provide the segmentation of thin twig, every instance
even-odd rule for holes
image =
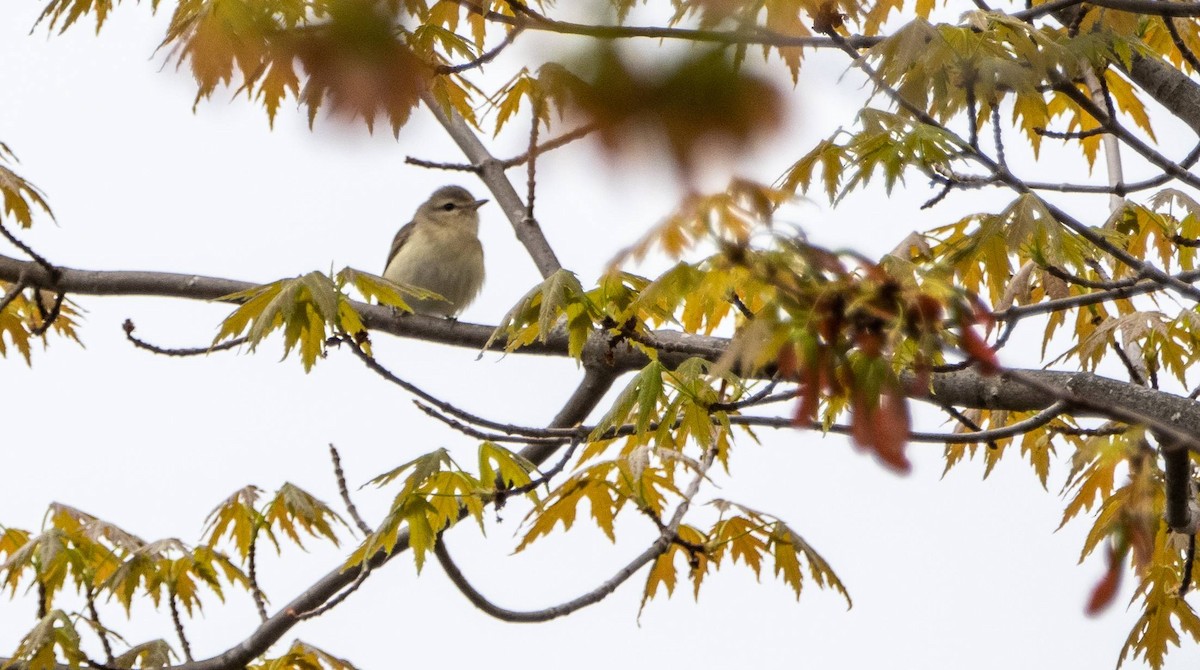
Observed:
[[[363,520],[350,496],[340,459],[340,455],[333,443],[329,443],[329,448],[339,492],[350,516],[364,536],[368,536],[373,532],[371,527]]]
[[[558,462],[550,468],[540,473],[539,477],[533,479],[528,483],[522,486],[504,490],[503,492],[505,496],[523,495],[543,485],[548,485],[552,479],[565,469],[565,467],[572,457],[577,448],[582,442],[582,440],[576,439],[570,442],[568,449],[566,449]]]
[[[1182,569],[1181,582],[1178,593],[1179,597],[1183,598],[1188,592],[1192,583],[1192,575],[1196,551],[1196,535],[1191,533],[1188,537],[1188,544]]]
[[[65,298],[65,294],[60,291],[56,291],[53,303],[47,311],[42,305],[40,293],[34,303],[37,307],[42,323],[38,326],[30,331],[30,335],[37,337],[44,335],[60,316],[63,302]]]
[[[1179,52],[1181,56],[1191,67],[1194,72],[1200,72],[1200,61],[1195,54],[1186,44],[1175,26],[1173,18],[1163,17],[1161,19],[1165,26],[1176,48]]]
[[[1139,386],[1145,386],[1147,382],[1128,355],[1123,346],[1117,341],[1115,337],[1110,337],[1110,345],[1125,368],[1130,378],[1131,382]]]
[[[336,595],[318,607],[305,612],[291,612],[297,620],[308,620],[319,616],[333,609],[344,601],[363,584],[371,573],[372,569],[370,562],[363,561],[359,572],[354,580]]]
[[[971,431],[977,434],[985,430],[980,425],[958,409],[946,404],[939,404],[940,408],[950,416]],[[995,450],[1000,448],[995,440],[988,440],[987,444],[989,448]]]
[[[645,565],[656,559],[676,540],[679,526],[715,458],[716,449],[713,443],[707,448],[696,475],[682,495],[682,499],[668,524],[660,526],[660,536],[644,551],[620,569],[609,579],[591,591],[562,604],[533,611],[516,611],[500,607],[494,604],[473,587],[453,561],[445,546],[444,533],[439,536],[434,548],[435,555],[451,581],[470,602],[486,613],[501,620],[516,623],[534,623],[547,621],[570,614],[580,609],[600,602]]]
[[[913,431],[906,438],[911,442],[949,444],[986,442],[1010,437],[1041,427],[1065,411],[1068,405],[1061,402],[1057,402],[1028,419],[1000,428],[964,433],[940,433]],[[571,429],[547,429],[513,426],[506,426],[523,437],[511,437],[492,435],[475,431],[471,428],[427,408],[423,408],[432,417],[461,432],[477,439],[490,439],[494,441],[523,442],[553,446],[567,442],[568,438],[583,439],[595,431],[595,426],[581,426]],[[834,424],[827,426],[820,422],[797,424],[794,419],[786,417],[730,416],[723,419],[734,425],[774,428],[805,428],[841,434],[851,434],[853,429],[850,425]],[[638,426],[626,424],[605,431],[592,437],[597,441],[609,440],[639,434]],[[661,423],[652,422],[641,432],[652,433],[660,429]],[[779,400],[794,397],[794,392],[779,395]],[[675,420],[672,427],[681,425],[681,420]]]
[[[264,622],[269,618],[266,611],[264,594],[258,583],[257,576],[257,564],[256,560],[258,535],[257,528],[251,539],[247,552],[248,572],[247,576],[251,587],[251,595],[260,618]]]
[[[519,24],[508,32],[500,43],[492,49],[484,52],[474,59],[458,65],[439,65],[434,68],[435,72],[440,75],[460,73],[464,71],[479,67],[492,61],[506,48],[512,44],[516,38],[524,29],[523,25]]]
[[[170,592],[168,601],[170,613],[173,624],[181,645],[185,660],[190,663],[194,661],[189,642],[186,636],[179,613],[177,603],[177,598],[174,592]]]
[[[45,270],[53,280],[57,280],[60,274],[60,270],[46,259],[31,248],[30,246],[23,242],[14,235],[0,222],[0,235],[2,235],[11,243],[17,247]]]
[[[979,151],[978,136],[977,109],[977,103],[974,82],[972,81],[965,84],[965,95],[966,113],[968,128],[968,145],[976,151]]]
[[[543,154],[566,145],[584,137],[598,129],[600,124],[589,123],[543,143],[537,146],[533,152],[527,151],[511,158],[499,161],[503,167],[509,168],[524,164],[531,156]]]
[[[1046,265],[1041,268],[1051,275],[1066,282],[1089,288],[1104,290],[1111,290],[1128,288],[1145,278],[1139,275],[1122,280],[1113,281],[1093,280],[1070,273],[1054,265]]]
[[[353,337],[343,335],[336,337],[336,341],[347,344],[352,352],[370,369],[385,379],[427,402],[438,409],[469,423],[510,434],[520,433],[526,430],[521,427],[492,421],[465,411],[428,393],[416,386],[398,377],[365,351]],[[534,429],[538,432],[530,437],[544,436],[543,429]],[[570,433],[566,437],[574,434]]]
[[[537,148],[541,121],[540,116],[541,111],[540,104],[534,103],[531,112],[531,123],[529,137],[527,171],[527,195],[525,209],[525,223],[532,223],[536,220],[534,215],[536,192],[536,163],[538,155]]]
[[[1083,428],[1064,425],[1055,425],[1048,428],[1050,432],[1083,437],[1099,437],[1123,434],[1131,429],[1129,425],[1115,425],[1097,428]]]
[[[1032,190],[1051,191],[1066,193],[1108,194],[1122,196],[1160,186],[1172,180],[1172,176],[1164,172],[1141,181],[1125,183],[1121,182],[1108,185],[1094,185],[1059,183],[1025,182],[1026,186]],[[1177,162],[1180,167],[1186,170],[1191,168],[1200,158],[1200,144],[1196,144],[1184,158]]]
[[[753,319],[755,315],[744,302],[736,292],[731,292],[729,300],[744,318],[749,319]]]
[[[85,597],[89,616],[101,643],[107,663],[111,665],[113,663],[114,657],[107,630],[101,622],[95,603],[95,590],[89,583],[85,590]]]
[[[923,203],[920,207],[921,210],[929,209],[935,206],[945,199],[956,186],[954,181],[947,179],[940,179],[942,186],[938,193]]]
[[[539,145],[534,153],[540,155],[561,147],[582,138],[595,131],[599,126],[593,123],[584,125]],[[431,161],[408,156],[404,161],[409,164],[432,169],[477,173],[481,170],[480,166],[472,164],[439,162]],[[499,165],[506,169],[521,165],[530,159],[531,152],[527,151],[514,157],[496,161]]]
[[[1033,304],[1016,306],[992,313],[992,317],[998,321],[1016,321],[1027,317],[1072,309],[1079,307],[1121,299],[1127,299],[1135,296],[1164,290],[1165,286],[1161,282],[1145,279],[1130,287],[1096,292],[1051,300]],[[1200,279],[1200,270],[1192,270],[1172,275],[1177,281],[1194,282]]]
[[[411,156],[405,157],[405,163],[430,169],[437,169],[451,171],[469,172],[478,174],[481,170],[478,166],[469,164],[438,162],[421,159]]]
[[[1110,132],[1106,127],[1098,127],[1089,130],[1068,132],[1054,131],[1043,128],[1034,128],[1034,132],[1039,135],[1053,139],[1072,140],[1079,140],[1106,134]]]
[[[228,350],[240,346],[248,341],[248,337],[239,337],[220,344],[215,344],[207,347],[185,348],[165,348],[154,345],[134,336],[135,326],[131,319],[126,319],[122,326],[128,341],[138,348],[162,355],[177,357],[186,357],[202,355]]]
[[[414,405],[428,416],[469,437],[483,441],[536,444],[543,444],[554,446],[568,442],[567,435],[530,435],[531,432],[544,432],[548,429],[540,428],[510,426],[519,429],[505,434],[482,431],[448,416],[417,400],[413,400]],[[570,433],[570,438],[578,437],[578,430],[570,429],[566,431],[550,431],[554,433]]]
[[[9,290],[0,300],[0,314],[29,286],[23,278],[14,283]]]
[[[709,411],[736,411],[756,404],[762,401],[772,393],[779,383],[778,378],[773,378],[761,389],[748,397],[741,400],[730,402],[719,402],[709,405]],[[790,397],[795,397],[796,391],[789,392]]]

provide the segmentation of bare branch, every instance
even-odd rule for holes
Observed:
[[[362,518],[352,500],[349,493],[341,463],[340,456],[335,446],[330,442],[329,447],[339,492],[341,496],[349,514],[359,530],[366,536],[372,534],[372,529]]]
[[[1119,287],[1114,289],[1089,293],[1065,298],[1055,299],[1028,305],[1015,306],[993,313],[993,317],[999,321],[1012,322],[1030,316],[1044,314],[1141,295],[1163,290],[1165,287],[1159,282],[1146,279],[1128,287]],[[1171,275],[1178,281],[1191,283],[1200,280],[1200,269]]]
[[[371,562],[363,562],[354,580],[335,595],[317,607],[303,612],[290,612],[296,620],[301,621],[318,617],[338,606],[343,602],[361,586],[372,573]]]
[[[178,609],[176,596],[172,591],[168,599],[169,609],[174,628],[180,642],[184,657],[189,664],[193,662],[192,652],[182,624]]]
[[[478,67],[491,62],[505,49],[513,43],[517,37],[524,29],[524,25],[517,25],[514,29],[510,30],[499,44],[493,48],[482,53],[473,60],[457,65],[440,65],[435,68],[435,72],[440,75],[459,73]]]
[[[248,566],[247,575],[250,586],[250,592],[261,621],[265,622],[268,618],[266,607],[265,596],[258,582],[257,573],[257,560],[258,532],[255,532],[251,539],[247,553],[247,560]]]
[[[1074,398],[1105,399],[1158,422],[1175,423],[1193,434],[1200,435],[1200,410],[1193,401],[1169,393],[1138,387],[1090,373],[1027,370],[1020,373],[1060,389],[1069,388]],[[212,300],[254,286],[247,282],[170,273],[82,271],[62,268],[62,289],[72,293],[151,295]],[[933,395],[941,402],[960,407],[1040,411],[1050,406],[1060,395],[1037,392],[1011,381],[984,377],[970,370],[932,374]],[[368,328],[399,336],[479,349],[488,341],[495,328],[415,315],[398,316],[384,306],[351,303]],[[598,385],[601,380],[605,388],[622,372],[640,369],[650,361],[645,355],[624,344],[613,345],[606,334],[596,332],[584,346],[583,361]],[[717,361],[728,346],[728,339],[668,331],[654,331],[653,342],[668,349],[659,356],[664,365],[675,366],[691,355]],[[1002,321],[1161,290],[1161,284],[1145,281],[1126,288],[1007,309],[995,315]],[[0,280],[15,281],[24,273],[31,287],[49,281],[43,269],[33,263],[0,256]],[[565,332],[550,333],[544,342],[535,342],[517,351],[524,354],[566,356],[569,344]],[[1200,270],[1174,275],[1179,282],[1200,280]],[[1095,416],[1108,416],[1089,405],[1078,407]],[[586,414],[566,423],[556,423],[553,427],[574,427]],[[532,453],[542,456],[542,449],[555,450],[547,445],[531,445]],[[574,410],[562,416],[576,416]]]
[[[584,137],[598,129],[598,124],[586,124],[538,145],[534,153],[539,155],[559,148]],[[480,172],[479,166],[465,163],[451,163],[430,161],[409,156],[405,158],[406,163],[426,168],[476,173]],[[521,165],[528,161],[532,152],[527,151],[511,158],[500,160],[500,164],[506,169]]]
[[[22,279],[18,279],[10,288],[0,300],[0,312],[3,312],[29,285]]]
[[[530,128],[527,169],[527,189],[525,219],[522,223],[535,224],[536,220],[534,216],[536,195],[536,171],[538,152],[538,143],[541,120],[540,115],[540,103],[533,103]]]
[[[45,334],[60,316],[63,302],[65,298],[65,294],[61,291],[56,291],[54,300],[49,309],[45,309],[41,301],[41,295],[35,301],[42,323],[30,331],[30,336],[39,337]]]
[[[506,169],[526,163],[532,156],[543,154],[561,147],[584,137],[598,129],[598,124],[590,123],[574,129],[536,146],[535,150],[526,152],[506,160],[502,160],[501,163]]]
[[[108,632],[101,622],[95,603],[95,588],[89,584],[85,587],[85,595],[88,612],[88,616],[100,640],[105,656],[106,662],[111,665],[113,662],[114,657]]]
[[[1049,274],[1066,282],[1090,288],[1112,291],[1132,287],[1144,278],[1140,276],[1131,277],[1123,280],[1112,281],[1100,280],[1093,280],[1070,273],[1054,265],[1046,265],[1041,267]]]
[[[44,257],[39,254],[28,245],[14,235],[0,222],[0,234],[15,246],[27,255],[43,269],[49,277],[53,278],[57,276],[58,269]]]
[[[219,344],[215,344],[207,347],[185,348],[164,348],[154,345],[132,335],[136,327],[131,319],[126,319],[122,326],[127,340],[137,347],[157,354],[175,357],[186,357],[203,355],[235,348],[249,341],[247,337],[239,337]]]
[[[1020,435],[1043,426],[1067,411],[1069,404],[1063,401],[1058,401],[1033,416],[1018,422],[999,428],[959,433],[935,433],[914,431],[909,433],[907,438],[910,442],[948,444],[962,444],[990,442]],[[792,419],[785,417],[736,416],[727,418],[730,424],[777,428],[792,428],[797,427]],[[827,428],[820,422],[814,422],[805,427],[814,430],[848,435],[852,433],[852,427],[848,425],[834,424]]]
[[[440,536],[434,547],[434,553],[449,579],[468,600],[486,614],[507,622],[518,623],[540,623],[567,615],[601,601],[644,566],[658,557],[671,542],[662,536],[645,550],[615,573],[612,577],[591,591],[569,601],[553,606],[537,610],[527,611],[510,610],[494,604],[473,587],[453,561],[445,546],[444,536]]]
[[[708,447],[695,476],[685,491],[669,523],[664,526],[660,524],[660,535],[650,546],[595,589],[563,604],[538,610],[521,612],[500,607],[490,601],[471,585],[451,558],[445,547],[444,536],[439,536],[434,548],[435,554],[450,579],[469,601],[488,614],[505,621],[517,623],[532,623],[548,621],[568,614],[601,601],[641,568],[658,557],[675,539],[680,524],[715,458],[716,451],[715,443]]]

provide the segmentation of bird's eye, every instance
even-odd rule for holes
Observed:
[[[457,206],[453,203],[446,203],[440,208],[443,210],[448,212],[449,211],[453,211],[456,207]]]

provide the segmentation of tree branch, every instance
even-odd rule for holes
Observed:
[[[548,277],[562,268],[560,263],[536,222],[526,218],[526,207],[506,176],[504,164],[493,156],[463,118],[452,110],[445,109],[430,93],[424,93],[422,98],[426,105],[473,165],[479,166],[478,175],[493,194],[512,226],[518,239],[526,248],[543,277]]]
[[[468,600],[486,614],[507,622],[518,623],[540,623],[567,615],[603,600],[646,564],[658,557],[669,544],[669,538],[661,534],[658,540],[620,569],[610,578],[594,589],[572,600],[553,606],[537,610],[527,611],[510,610],[496,605],[472,586],[452,559],[445,546],[444,537],[439,537],[434,547],[434,553],[449,579]]]
[[[1019,373],[1080,397],[1124,408],[1165,424],[1175,423],[1181,431],[1200,436],[1200,406],[1190,400],[1167,392],[1143,388],[1092,373],[1025,370]],[[99,295],[141,295],[211,300],[253,287],[250,282],[172,273],[125,271],[90,271],[61,268],[59,284],[64,292]],[[960,407],[1036,411],[1045,409],[1059,399],[1000,376],[987,377],[971,370],[932,374],[932,396],[939,402]],[[368,328],[393,335],[476,349],[484,347],[493,332],[492,327],[416,315],[397,315],[385,307],[352,302]],[[595,379],[593,383],[607,388],[618,374],[643,368],[650,359],[624,343],[613,344],[605,334],[594,333],[585,345],[581,361]],[[653,332],[653,342],[665,348],[659,359],[667,366],[677,365],[690,356],[716,361],[728,347],[729,339],[663,330]],[[1005,320],[1066,308],[1060,304],[1067,300],[1076,306],[1161,290],[1162,286],[1150,281],[1132,287],[1004,310],[996,316]],[[50,282],[44,270],[36,264],[0,255],[0,280],[16,281],[23,275],[30,286],[42,287]],[[563,331],[549,333],[544,342],[535,342],[516,351],[523,354],[567,356],[569,340]],[[559,418],[577,417],[553,427],[572,427],[587,416],[569,404]],[[1095,407],[1076,408],[1088,415],[1123,419],[1120,415],[1098,412]],[[1200,277],[1200,270],[1176,275],[1179,281],[1194,281]],[[529,447],[538,458],[553,446]],[[594,399],[580,407],[594,408]],[[504,342],[493,342],[493,348],[501,349]]]
[[[307,613],[315,611],[359,580],[360,571],[344,571],[340,565],[300,594],[264,623],[243,641],[219,655],[198,661],[172,666],[168,670],[232,670],[243,667],[275,643]],[[585,374],[584,380],[552,421],[550,427],[570,427],[586,418],[611,385],[616,374],[608,370],[589,370]],[[380,551],[364,564],[370,570],[376,569],[392,558],[406,552],[409,547],[409,537],[406,530],[400,533],[396,544],[389,553]],[[554,451],[528,447],[520,454],[536,464],[543,463]]]

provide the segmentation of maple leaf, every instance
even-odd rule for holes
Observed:
[[[341,289],[350,274],[333,279],[319,272],[311,272],[299,277],[281,280],[223,297],[225,301],[241,303],[222,323],[214,342],[234,338],[244,333],[252,350],[274,331],[282,329],[284,336],[284,356],[298,348],[304,369],[308,372],[323,353],[328,339],[331,335],[343,333],[353,335],[366,331],[362,321]],[[394,284],[392,290],[404,290]]]
[[[683,176],[690,177],[698,166],[701,156],[711,156],[715,145],[734,155],[742,153],[757,140],[768,135],[781,124],[783,109],[778,91],[769,81],[739,70],[723,50],[681,60],[660,77],[648,79],[625,63],[609,45],[602,45],[588,58],[595,75],[588,83],[573,87],[575,110],[599,125],[599,135],[604,147],[614,156],[641,151],[650,146],[666,146]]]
[[[5,215],[14,218],[21,228],[31,227],[33,206],[38,207],[53,219],[53,214],[41,191],[8,168],[0,164],[0,194],[3,198],[3,211]],[[0,163],[16,160],[15,156],[6,144],[0,142]]]
[[[328,21],[316,29],[294,35],[290,46],[307,73],[308,79],[300,94],[300,100],[308,109],[310,123],[314,120],[318,109],[327,102],[335,115],[351,118],[362,118],[371,130],[379,113],[386,114],[395,136],[408,119],[433,76],[433,69],[418,57],[397,33],[395,21],[372,4],[351,0],[335,0],[328,5]]]

